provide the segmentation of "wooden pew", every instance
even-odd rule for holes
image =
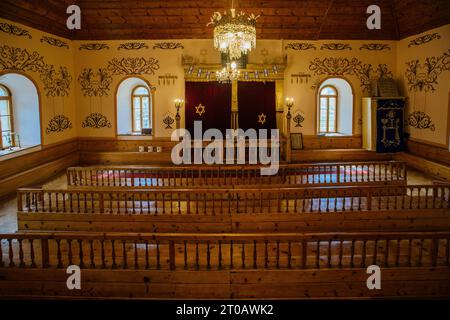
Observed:
[[[235,234],[141,234],[119,233],[66,233],[32,233],[0,234],[0,297],[36,297],[145,298],[151,299],[192,298],[293,298],[297,299],[320,298],[426,297],[450,297],[450,263],[449,256],[450,232],[341,233]],[[66,286],[66,267],[77,264],[81,269],[81,290],[68,290]],[[381,267],[381,290],[368,290],[366,283],[368,276],[366,269],[370,264]]]
[[[135,188],[164,187],[215,186],[248,185],[295,185],[299,186],[306,185],[324,186],[345,185],[406,185],[407,177],[405,162],[395,161],[374,161],[369,162],[318,163],[310,164],[281,164],[277,175],[271,176],[261,176],[259,165],[244,165],[240,166],[232,165],[210,166],[206,165],[178,166],[130,166],[72,167],[67,169],[67,182],[69,187],[131,187]]]
[[[73,189],[69,190],[19,189],[17,194],[18,204],[18,230],[97,231],[161,232],[294,232],[339,230],[346,231],[369,230],[446,230],[450,227],[450,185],[417,185],[419,186],[385,187],[368,186],[360,187],[260,188],[222,189],[217,188],[124,190],[115,188],[102,188],[98,190]]]

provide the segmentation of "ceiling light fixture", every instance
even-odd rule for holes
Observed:
[[[216,80],[220,82],[221,83],[229,83],[235,80],[238,80],[240,76],[240,72],[237,68],[237,66],[236,62],[231,62],[233,63],[227,63],[227,66],[222,69],[223,70],[217,71],[216,72]]]
[[[241,11],[237,16],[234,7],[234,1],[232,1],[232,7],[228,15],[225,11],[223,16],[219,12],[215,12],[211,18],[211,22],[206,25],[214,25],[214,44],[215,48],[228,55],[231,60],[236,60],[256,47],[256,20],[260,17],[253,14],[248,15]]]

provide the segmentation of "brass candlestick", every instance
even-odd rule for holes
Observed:
[[[175,118],[176,122],[176,129],[179,129],[180,127],[180,123],[181,117],[179,111],[182,106],[183,106],[184,102],[184,100],[182,99],[174,99],[175,107],[177,111]]]

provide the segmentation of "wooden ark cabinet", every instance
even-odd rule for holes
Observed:
[[[404,134],[404,121],[405,97],[391,97],[387,98],[375,97],[366,97],[362,99],[362,124],[363,148],[368,150],[375,151],[379,153],[387,153],[403,151],[405,147]]]

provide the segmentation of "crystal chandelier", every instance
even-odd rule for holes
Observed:
[[[231,62],[233,63],[227,63],[227,66],[222,69],[223,70],[217,71],[216,72],[216,79],[221,83],[229,83],[234,80],[238,80],[239,76],[240,76],[240,72],[237,68],[237,66],[236,62]]]
[[[239,59],[242,55],[247,53],[256,47],[256,20],[260,17],[253,14],[247,16],[243,11],[236,15],[235,10],[232,3],[232,7],[229,15],[225,12],[223,16],[218,12],[215,12],[211,18],[211,22],[207,25],[213,24],[214,28],[214,44],[215,48],[229,55],[230,59],[234,60]]]

